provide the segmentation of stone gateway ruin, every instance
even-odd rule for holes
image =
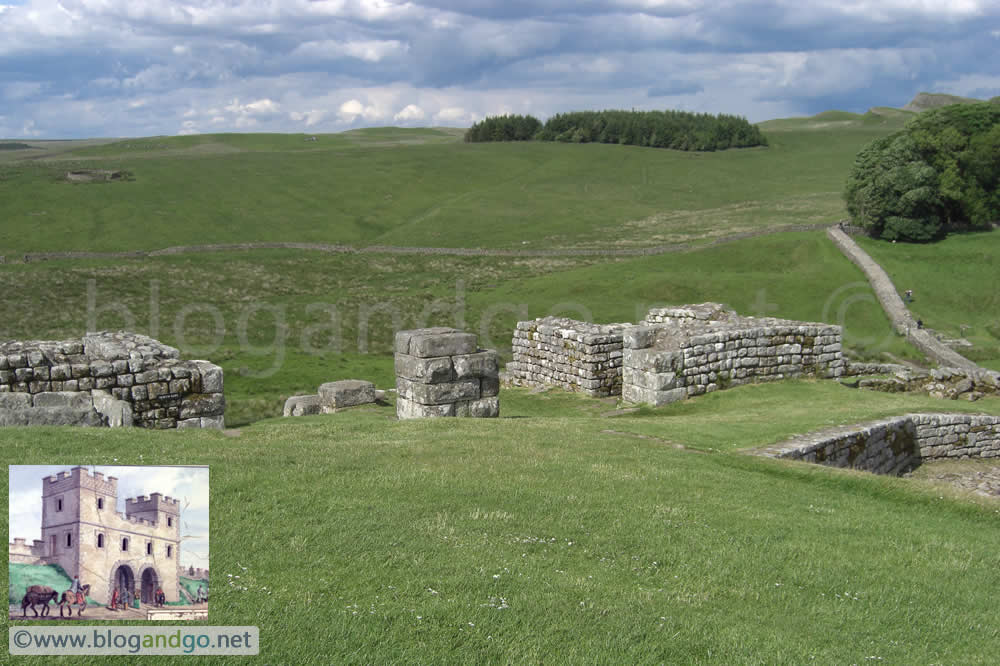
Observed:
[[[397,415],[399,419],[434,417],[499,417],[499,362],[497,351],[479,349],[477,335],[451,328],[435,327],[397,332],[395,336],[395,366],[397,397]]]
[[[132,426],[159,429],[182,428],[222,428],[224,424],[223,372],[220,367],[204,360],[181,360],[179,351],[149,337],[124,331],[104,331],[73,339],[58,341],[0,342],[0,425],[51,425]]]
[[[553,317],[519,322],[512,341],[513,359],[507,366],[510,384],[525,386],[554,386],[595,396],[621,396],[626,403],[646,403],[657,406],[739,384],[804,376],[839,378],[847,367],[841,351],[842,332],[839,326],[771,318],[741,317],[733,310],[715,302],[651,310],[639,325],[621,324],[600,325]]]

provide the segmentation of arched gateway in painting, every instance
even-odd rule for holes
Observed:
[[[148,567],[142,570],[141,579],[141,599],[142,603],[151,605],[155,603],[155,590],[160,586],[159,577],[153,567]]]

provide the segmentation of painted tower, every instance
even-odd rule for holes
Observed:
[[[78,575],[82,583],[91,585],[90,597],[102,603],[109,603],[114,587],[138,590],[143,603],[153,603],[156,587],[162,588],[167,601],[179,601],[180,511],[178,500],[156,493],[126,500],[125,514],[117,512],[117,479],[95,472],[92,476],[84,467],[74,467],[69,471],[42,479],[42,545],[45,562],[60,565],[69,576]]]

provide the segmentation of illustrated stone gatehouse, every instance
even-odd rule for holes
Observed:
[[[139,591],[142,604],[153,604],[156,587],[161,587],[168,602],[179,602],[180,522],[179,500],[158,493],[126,499],[125,514],[117,512],[117,479],[98,472],[91,474],[83,467],[73,467],[70,471],[43,478],[41,539],[29,546],[22,537],[9,544],[9,562],[58,565],[70,576],[78,575],[82,583],[91,585],[89,597],[103,604],[109,603],[115,586]]]

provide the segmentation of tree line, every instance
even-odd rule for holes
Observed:
[[[571,112],[553,115],[543,124],[533,116],[509,115],[489,117],[473,125],[465,134],[465,142],[534,140],[579,143],[611,143],[693,151],[710,151],[767,145],[767,140],[759,128],[740,116],[702,114],[680,111],[636,111],[606,110]]]

